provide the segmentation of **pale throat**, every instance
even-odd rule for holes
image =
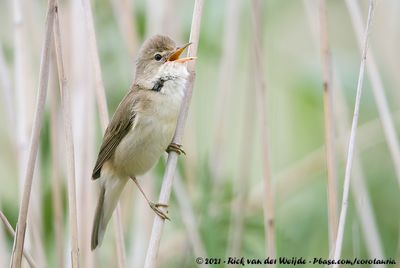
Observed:
[[[183,98],[184,92],[189,74],[185,65],[180,63],[171,62],[167,62],[161,66],[159,70],[151,82],[151,89],[162,94],[175,98],[180,101]]]

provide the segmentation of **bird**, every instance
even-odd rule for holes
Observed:
[[[186,85],[189,77],[186,62],[194,60],[195,57],[180,58],[181,54],[191,43],[178,47],[170,37],[162,35],[155,35],[146,40],[140,49],[137,57],[135,78],[128,92],[118,106],[104,134],[102,142],[92,175],[92,180],[98,180],[100,185],[99,196],[94,218],[91,239],[91,249],[94,250],[102,244],[107,225],[117,204],[122,191],[129,179],[134,181],[155,213],[164,219],[170,219],[160,208],[168,205],[151,202],[147,197],[137,181],[136,177],[145,173],[155,165],[164,151],[174,151],[179,154],[185,153],[181,145],[172,142],[182,101],[184,97]]]

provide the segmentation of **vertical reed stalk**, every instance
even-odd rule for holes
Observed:
[[[353,182],[351,185],[352,195],[354,196],[355,206],[359,219],[368,252],[370,257],[383,259],[384,257],[382,245],[375,218],[370,197],[364,180],[365,178],[360,160],[358,159],[357,150],[355,152],[353,166]],[[334,113],[337,124],[337,128],[340,141],[348,140],[348,129],[350,129],[350,123],[348,117],[348,108],[344,97],[342,93],[343,90],[340,84],[340,79],[337,72],[335,72],[332,65],[335,79],[332,83],[334,96],[337,106]],[[309,25],[313,34],[316,35],[317,31],[315,28],[316,23],[313,23],[312,18],[316,11],[312,10],[311,1],[304,1],[307,12],[306,12],[309,19]],[[347,154],[347,145],[342,142],[338,142],[337,146],[344,148],[343,152],[345,158]],[[331,253],[334,249],[330,249]],[[315,37],[315,42],[317,41]]]
[[[149,0],[145,1],[146,22],[145,20],[146,29],[145,36],[146,38],[158,33],[159,29],[163,29],[163,11],[165,10],[165,6],[167,3],[167,1]],[[170,4],[170,1],[168,1],[168,4]],[[158,7],[156,8],[153,7]]]
[[[354,151],[353,173],[353,178],[351,186],[352,194],[355,201],[355,206],[359,219],[364,238],[369,255],[372,258],[384,259],[383,249],[371,201],[365,181],[365,178],[357,150]],[[345,99],[340,88],[339,78],[335,79],[337,89],[335,98],[337,101],[338,107],[337,111],[341,111],[336,116],[336,120],[337,122],[339,135],[346,140],[348,139],[348,129],[350,129],[350,123],[348,117],[348,111]],[[342,147],[344,148],[343,153],[346,154],[346,144],[342,142]],[[377,264],[372,266],[378,268]]]
[[[11,261],[11,268],[17,268],[21,267],[22,254],[24,245],[26,226],[27,216],[32,186],[33,176],[37,156],[40,134],[42,126],[44,112],[47,92],[47,87],[49,74],[50,56],[51,46],[53,37],[53,33],[52,29],[54,21],[54,6],[55,8],[54,0],[49,0],[47,14],[45,30],[45,38],[42,53],[39,80],[39,90],[37,96],[36,110],[35,110],[33,126],[29,149],[29,153],[23,192],[22,197],[18,219],[17,229],[16,233]]]
[[[252,0],[252,18],[253,40],[254,53],[255,71],[255,76],[258,114],[260,115],[261,141],[262,150],[264,186],[264,220],[266,251],[267,256],[274,259],[276,254],[275,243],[275,226],[274,203],[274,199],[271,179],[271,175],[269,157],[268,131],[267,126],[266,94],[266,82],[264,78],[265,74],[264,63],[264,56],[261,37],[263,37],[262,24],[262,8],[260,0]]]
[[[226,1],[226,6],[224,10],[225,14],[224,19],[224,34],[223,38],[221,62],[220,61],[216,101],[214,106],[215,108],[214,135],[213,147],[210,165],[212,174],[214,179],[219,184],[223,175],[224,161],[223,161],[226,157],[227,143],[226,145],[225,138],[226,130],[230,121],[229,110],[233,93],[235,86],[234,80],[230,78],[235,74],[237,60],[239,37],[240,22],[241,0],[234,0],[230,1]],[[219,188],[217,184],[215,189]]]
[[[108,114],[106,96],[101,71],[100,58],[99,60],[97,43],[95,34],[95,30],[92,11],[91,7],[90,0],[81,0],[84,12],[84,17],[86,29],[88,37],[89,45],[89,51],[91,55],[92,63],[94,68],[95,84],[95,90],[100,120],[103,131],[105,130],[108,124],[109,118]]]
[[[71,108],[70,95],[68,85],[68,81],[64,69],[64,61],[63,56],[59,17],[59,10],[58,1],[56,0],[55,6],[54,33],[54,41],[57,66],[61,99],[61,105],[63,116],[66,149],[67,165],[68,189],[69,216],[69,220],[71,231],[71,263],[73,268],[79,268],[78,229],[77,216],[76,193],[75,170],[75,161],[74,144],[72,130]]]
[[[337,235],[335,243],[334,259],[337,260],[340,258],[343,241],[345,223],[346,221],[348,205],[348,200],[350,185],[350,178],[355,145],[357,127],[358,123],[359,112],[364,78],[366,58],[368,47],[369,31],[372,19],[373,9],[373,0],[370,0],[369,5],[367,24],[365,31],[364,38],[364,43],[357,86],[357,94],[356,96],[354,112],[349,141],[348,150],[345,173],[342,204],[339,222]],[[335,263],[334,268],[336,268],[340,265],[336,264]]]
[[[24,177],[26,173],[26,169],[29,151],[29,137],[33,122],[34,102],[31,101],[36,93],[32,80],[32,74],[30,64],[32,48],[28,43],[27,32],[30,25],[34,25],[36,23],[31,23],[29,13],[25,12],[27,3],[18,0],[12,1],[14,25],[14,80],[16,108],[15,115],[16,150],[18,171],[18,181],[19,197],[21,198],[23,194]],[[40,184],[34,184],[31,190],[35,193],[29,202],[30,209],[27,215],[30,219],[25,231],[27,234],[24,241],[25,247],[30,248],[35,256],[40,266],[44,265],[45,261],[41,238],[42,224],[40,215],[39,217],[41,192],[42,188]],[[35,178],[40,176],[40,158],[36,160],[36,167],[34,171]]]
[[[183,136],[184,127],[186,120],[194,87],[195,75],[195,62],[191,61],[188,65],[188,70],[190,74],[189,78],[177,123],[175,134],[173,138],[174,143],[180,144]],[[145,265],[146,268],[152,268],[156,266],[157,255],[161,239],[161,236],[164,224],[164,220],[160,217],[156,216],[154,220],[151,236],[146,256]],[[171,193],[173,180],[178,158],[178,155],[174,152],[170,152],[168,156],[166,167],[161,190],[159,199],[159,203],[163,203],[167,204]],[[193,42],[188,51],[188,56],[196,56],[198,46],[200,31],[200,27],[204,2],[204,0],[195,0],[191,30],[189,42]]]
[[[15,237],[15,232],[5,215],[4,215],[2,211],[0,211],[0,219],[3,223],[8,233],[13,237]],[[30,253],[24,248],[23,251],[23,255],[26,259],[31,268],[35,268],[38,267],[32,257]]]
[[[113,219],[114,227],[114,232],[116,243],[116,247],[118,266],[121,268],[126,267],[126,259],[125,252],[124,237],[122,223],[121,213],[121,209],[119,203],[118,204],[114,213]]]
[[[372,90],[382,124],[389,151],[390,151],[399,186],[400,188],[400,146],[391,114],[389,109],[389,105],[384,92],[385,92],[380,74],[372,51],[369,51],[369,59],[366,63],[367,73],[372,85]],[[346,0],[346,3],[357,39],[359,46],[361,52],[363,48],[363,39],[362,32],[363,34],[362,18],[359,6],[357,2],[358,1]]]
[[[193,210],[190,205],[190,201],[188,197],[184,188],[179,172],[175,175],[175,179],[173,184],[173,188],[175,195],[177,199],[177,202],[180,208],[181,216],[185,226],[187,234],[191,243],[193,248],[193,252],[195,256],[207,256],[201,237],[199,233],[198,228]],[[198,265],[203,267],[206,265]]]
[[[133,18],[134,13],[132,9],[131,4],[129,0],[110,0],[111,4],[121,32],[123,38],[124,38],[130,57],[131,61],[133,61],[135,54],[136,56],[136,51],[138,47],[138,37],[137,32],[135,26],[136,26],[134,16]]]
[[[91,71],[91,63],[86,30],[82,25],[85,25],[81,0],[71,1],[70,13],[67,19],[70,23],[71,30],[70,35],[66,30],[64,36],[64,44],[69,38],[70,52],[70,61],[65,61],[69,71],[69,86],[71,94],[71,98],[73,130],[75,149],[77,203],[78,223],[80,265],[86,268],[93,268],[95,264],[96,253],[91,251],[90,246],[91,231],[92,225],[88,224],[92,221],[93,214],[96,204],[96,192],[90,179],[92,170],[92,165],[95,159],[95,128],[96,124],[94,106],[96,98],[94,97],[93,78]]]
[[[23,180],[25,173],[28,143],[27,116],[27,85],[25,77],[28,74],[25,72],[24,51],[25,51],[23,35],[23,27],[24,21],[22,15],[20,0],[14,0],[13,4],[14,44],[14,79],[15,101],[16,111],[15,115],[16,123],[16,141],[19,175],[19,195],[22,195]]]
[[[246,214],[246,207],[247,203],[252,162],[253,162],[254,144],[248,141],[254,141],[255,135],[255,107],[254,103],[256,102],[254,86],[255,86],[254,79],[254,71],[252,57],[251,60],[251,65],[249,69],[249,75],[250,81],[249,86],[244,88],[246,101],[245,102],[241,143],[240,159],[239,163],[240,163],[238,174],[235,183],[234,196],[236,196],[231,205],[231,224],[229,234],[229,242],[227,250],[226,257],[234,256],[238,256],[240,255],[243,238],[243,231]]]
[[[53,214],[54,214],[53,222],[55,237],[55,242],[57,263],[57,267],[64,268],[64,252],[63,231],[62,224],[63,226],[62,196],[62,192],[61,185],[62,187],[60,164],[60,149],[59,136],[61,135],[58,124],[59,120],[58,112],[57,89],[56,85],[57,81],[57,73],[53,71],[49,81],[50,95],[50,138],[52,162],[51,178]],[[53,61],[51,65],[55,66],[55,61]],[[51,69],[55,71],[55,68]]]
[[[151,225],[153,220],[154,214],[152,210],[149,210],[148,204],[143,197],[139,194],[136,188],[136,193],[132,204],[134,204],[133,208],[128,208],[132,210],[131,225],[131,234],[130,238],[131,244],[131,248],[128,255],[130,258],[129,267],[144,267],[144,261],[146,253],[148,242],[148,238],[150,237],[151,229]],[[145,189],[152,189],[152,186],[156,180],[156,176],[153,171],[149,171],[141,177],[141,186]]]
[[[98,55],[98,51],[93,18],[92,11],[90,4],[90,0],[81,0],[84,11],[84,17],[89,40],[89,48],[94,66],[95,86],[96,97],[97,101],[99,114],[102,128],[103,133],[107,127],[109,120],[105,90],[102,78],[100,60]],[[123,231],[122,222],[120,218],[120,206],[118,202],[115,212],[113,216],[114,230],[114,234],[116,245],[118,261],[119,266],[118,267],[122,268],[126,266],[125,247],[123,237]]]
[[[322,64],[323,84],[324,119],[325,133],[326,158],[327,170],[327,192],[328,198],[329,246],[331,251],[333,247],[333,242],[336,236],[338,219],[338,207],[337,184],[336,163],[335,140],[335,128],[333,111],[332,74],[331,52],[330,52],[328,32],[328,25],[326,5],[326,0],[320,0],[319,12],[320,26],[320,48]]]

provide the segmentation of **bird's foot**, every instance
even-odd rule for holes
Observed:
[[[185,151],[183,150],[182,145],[174,143],[172,143],[167,147],[166,152],[168,153],[172,151],[176,152],[178,155],[182,154],[186,155]]]
[[[168,206],[167,204],[155,203],[154,203],[150,201],[149,204],[150,208],[160,217],[164,220],[170,220],[170,218],[159,208],[162,207],[167,208]]]

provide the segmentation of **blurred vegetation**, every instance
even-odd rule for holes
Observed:
[[[246,92],[251,89],[249,70],[253,64],[252,59],[249,1],[242,1],[239,20],[235,73],[229,74],[235,88],[229,89],[229,114],[226,118],[222,167],[224,177],[216,184],[210,164],[212,160],[216,117],[214,113],[218,88],[219,66],[223,52],[224,14],[229,1],[206,1],[198,54],[196,83],[189,118],[197,136],[193,138],[184,137],[186,142],[192,142],[197,154],[189,168],[184,158],[180,158],[179,169],[182,174],[190,173],[192,179],[184,178],[208,257],[224,258],[228,247],[229,227],[231,219],[231,202],[236,196],[234,184],[237,180],[240,166],[240,152]],[[302,1],[272,1],[263,1],[265,58],[266,70],[270,155],[274,185],[278,184],[278,176],[324,146],[324,122],[322,94],[322,80],[318,42],[314,42]],[[281,192],[275,192],[276,230],[277,256],[327,257],[329,252],[328,245],[326,170],[325,165],[320,165],[308,174],[298,174],[302,182],[296,183],[297,177],[287,178]],[[370,135],[371,146],[359,153],[385,255],[400,261],[400,195],[392,160],[379,123],[375,125],[377,135]],[[134,59],[130,58],[110,4],[109,0],[97,0],[93,2],[97,40],[110,115],[127,91],[133,78]],[[347,10],[343,2],[330,0],[328,6],[330,37],[335,73],[340,80],[344,96],[349,109],[348,117],[352,116],[360,56]],[[397,133],[399,133],[399,104],[399,81],[395,76],[399,69],[390,68],[391,57],[398,59],[400,35],[398,26],[394,36],[384,32],[390,23],[399,23],[400,7],[395,1],[382,1],[377,5],[372,37],[372,45],[384,82],[387,97],[396,122]],[[262,164],[258,126],[253,139],[248,142],[253,148],[254,159],[250,167],[248,204],[243,212],[245,219],[241,256],[259,258],[265,258],[263,209],[261,195],[255,195],[262,182]],[[0,207],[14,227],[18,216],[18,178],[12,139],[4,117],[0,115],[0,186]],[[34,179],[42,189],[42,213],[44,241],[50,268],[55,264],[53,218],[51,195],[51,172],[49,118],[47,113],[41,137],[40,156],[42,177]],[[195,260],[174,195],[168,209],[173,221],[166,223],[164,239],[168,240],[176,234],[185,236],[183,250],[162,258],[162,267],[196,267]],[[351,197],[346,226],[343,253],[344,258],[369,258],[359,219],[354,207],[354,202],[362,202]],[[0,41],[11,71],[13,64],[13,39],[10,1],[1,1],[0,6]],[[366,79],[360,115],[360,126],[377,119],[378,115],[368,79]],[[178,40],[188,40],[193,1],[179,1],[175,16],[179,17],[180,29],[179,36],[172,36]],[[140,43],[146,36],[146,4],[144,0],[134,0],[134,10],[136,19],[133,23],[139,35]],[[32,44],[34,79],[37,79],[42,33]],[[38,19],[38,30],[43,33],[45,1],[35,1],[34,17]],[[341,194],[345,160],[339,150],[338,163],[339,191]],[[164,165],[161,160],[156,169],[155,195],[160,189]],[[63,193],[65,228],[68,223],[67,218],[66,186],[64,184]],[[96,140],[100,142],[101,133],[98,121]],[[11,249],[12,239],[7,235],[7,245]],[[386,12],[392,7],[398,9],[386,16]],[[366,1],[359,1],[365,11]],[[133,241],[126,241],[128,250]],[[69,1],[61,1],[63,6],[67,6]],[[368,132],[359,134],[368,137]]]

